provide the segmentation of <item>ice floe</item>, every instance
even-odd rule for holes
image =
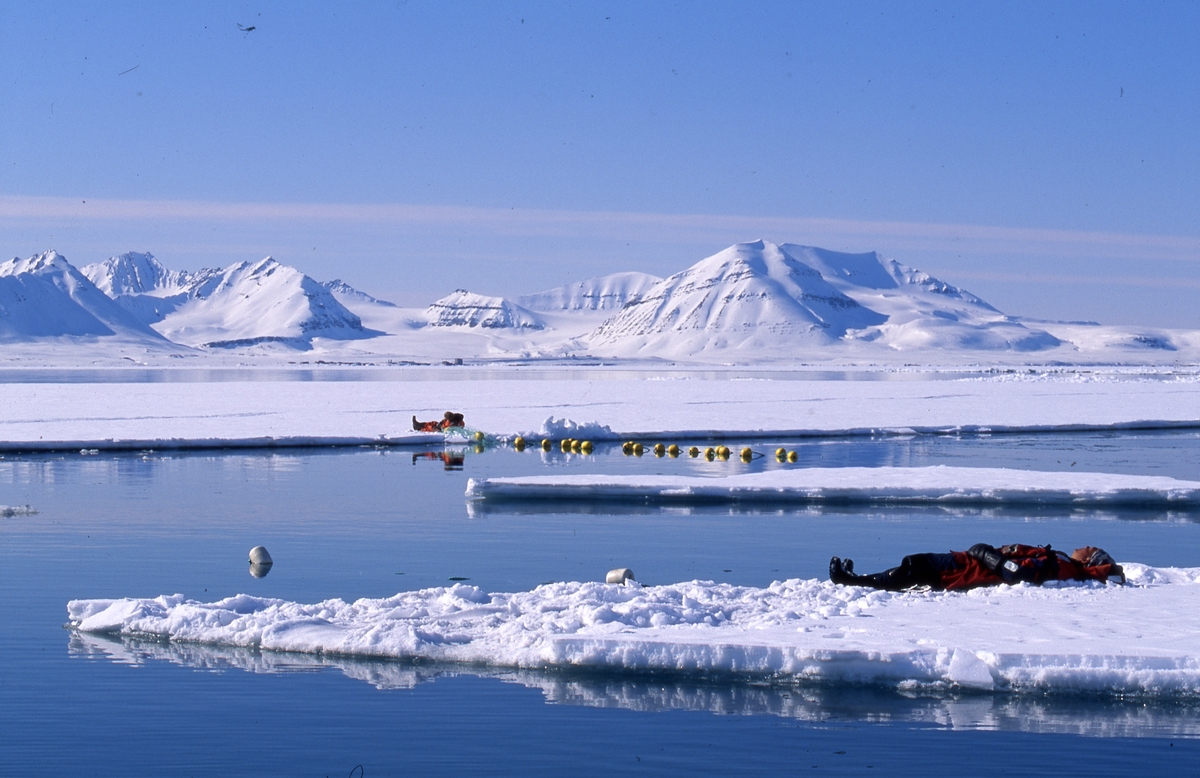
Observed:
[[[938,466],[918,467],[793,468],[716,477],[657,475],[557,475],[468,479],[467,498],[502,500],[631,500],[660,503],[745,502],[861,503],[993,505],[1144,506],[1200,507],[1200,481],[1187,481],[1166,477],[1084,472],[1050,472],[997,468]]]
[[[144,598],[73,600],[66,605],[71,626],[78,631],[285,652],[435,661],[518,668],[586,668],[693,676],[884,685],[903,689],[962,688],[983,690],[1097,692],[1195,697],[1200,687],[1200,568],[1153,568],[1127,562],[1130,585],[1067,583],[1037,587],[1022,585],[956,593],[882,592],[809,579],[780,580],[762,589],[701,580],[647,587],[581,582],[551,583],[525,592],[493,593],[465,584],[400,593],[387,598],[305,604],[242,594],[214,602],[193,601],[181,594]]]
[[[164,373],[160,383],[16,383],[5,385],[5,403],[0,406],[0,450],[111,448],[140,448],[269,445],[269,440],[313,441],[358,438],[364,443],[413,435],[411,417],[439,418],[447,408],[465,412],[470,427],[494,435],[552,435],[600,440],[685,441],[905,434],[968,434],[1200,428],[1200,382],[1148,381],[1136,376],[1111,375],[1107,381],[1073,383],[1070,373],[1050,382],[922,380],[811,381],[801,374],[736,381],[743,374],[670,374],[597,370],[527,375],[516,368],[475,375],[450,366],[403,381],[239,380],[207,382],[186,370]]]

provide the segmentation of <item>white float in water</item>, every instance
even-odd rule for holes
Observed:
[[[273,565],[273,560],[268,551],[262,546],[256,546],[249,551],[249,563],[257,565]]]
[[[628,580],[636,580],[632,570],[628,568],[617,568],[608,572],[606,576],[606,583],[613,584],[623,584]]]

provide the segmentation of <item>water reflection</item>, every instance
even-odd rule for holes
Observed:
[[[412,465],[417,465],[419,461],[438,461],[442,463],[444,471],[461,471],[465,465],[466,453],[465,449],[447,449],[416,452],[412,453]]]
[[[1119,510],[1016,505],[997,507],[979,507],[928,504],[883,506],[877,505],[807,504],[784,500],[775,503],[759,500],[740,503],[721,501],[676,504],[639,499],[583,501],[579,500],[497,500],[489,498],[465,500],[467,517],[477,519],[493,516],[564,515],[627,516],[632,512],[645,516],[738,516],[841,517],[905,520],[917,515],[930,519],[976,519],[1004,521],[1019,520],[1031,523],[1073,521],[1123,521],[1139,523],[1200,523],[1200,508],[1192,510],[1166,510],[1150,507],[1123,507]]]
[[[990,370],[910,369],[819,370],[807,369],[723,369],[663,370],[657,366],[652,370],[611,368],[598,362],[588,364],[573,359],[569,370],[553,367],[523,367],[515,374],[513,368],[388,359],[384,357],[374,361],[343,362],[319,360],[298,360],[289,365],[272,367],[222,366],[87,368],[6,368],[0,371],[0,383],[212,383],[235,382],[408,382],[452,380],[459,381],[512,380],[516,374],[524,381],[673,380],[736,381],[740,380],[849,381],[941,381],[981,377],[997,371]],[[1172,380],[1193,374],[1184,372],[1166,373],[1158,368],[1139,371],[1130,376],[1142,380]],[[1121,371],[1103,371],[1110,379],[1121,378]],[[1091,369],[1073,369],[1068,372],[1092,373]]]
[[[40,453],[0,455],[0,484],[19,485],[39,485],[99,483],[147,489],[155,488],[162,480],[180,476],[192,470],[216,466],[227,479],[251,482],[267,482],[299,472],[304,462],[317,457],[348,453],[338,449],[294,450],[254,449],[232,452],[218,450],[206,451],[161,451],[147,449],[135,452],[102,452],[96,455],[82,455],[78,453]],[[350,449],[349,453],[358,453],[359,449]]]
[[[382,690],[407,689],[448,677],[471,675],[540,690],[547,703],[650,712],[684,710],[724,715],[771,716],[818,723],[846,721],[955,730],[983,730],[1104,737],[1200,737],[1200,704],[1193,700],[1152,698],[1127,699],[1074,695],[1032,695],[968,693],[942,688],[907,690],[853,686],[755,684],[604,673],[521,670],[369,660],[321,655],[277,653],[248,649],[111,637],[72,631],[67,649],[72,658],[138,665],[161,661],[204,672],[288,673],[333,670]]]

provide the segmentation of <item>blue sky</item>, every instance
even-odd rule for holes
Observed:
[[[170,267],[214,266],[270,254],[323,280],[336,277],[402,303],[425,304],[459,286],[487,294],[520,294],[603,273],[634,269],[666,276],[736,241],[759,238],[886,254],[971,290],[1011,314],[1200,329],[1200,4],[1194,3],[547,3],[438,3],[414,0],[322,6],[290,3],[22,3],[0,2],[0,251],[22,257],[54,246],[79,265],[129,250],[150,250]]]

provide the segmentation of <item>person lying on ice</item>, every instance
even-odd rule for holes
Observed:
[[[439,421],[419,422],[414,414],[412,421],[414,431],[427,432],[435,432],[442,431],[451,427],[465,427],[464,414],[447,411],[444,415],[443,419]]]
[[[898,591],[918,586],[927,586],[936,590],[964,590],[978,587],[1027,582],[1038,585],[1051,580],[1107,581],[1113,578],[1125,583],[1124,571],[1106,551],[1091,546],[1077,549],[1070,556],[1046,546],[1008,545],[998,549],[980,542],[965,552],[925,553],[906,556],[898,567],[870,575],[855,574],[852,560],[833,557],[830,562],[830,580],[836,584],[862,586],[891,591]]]

